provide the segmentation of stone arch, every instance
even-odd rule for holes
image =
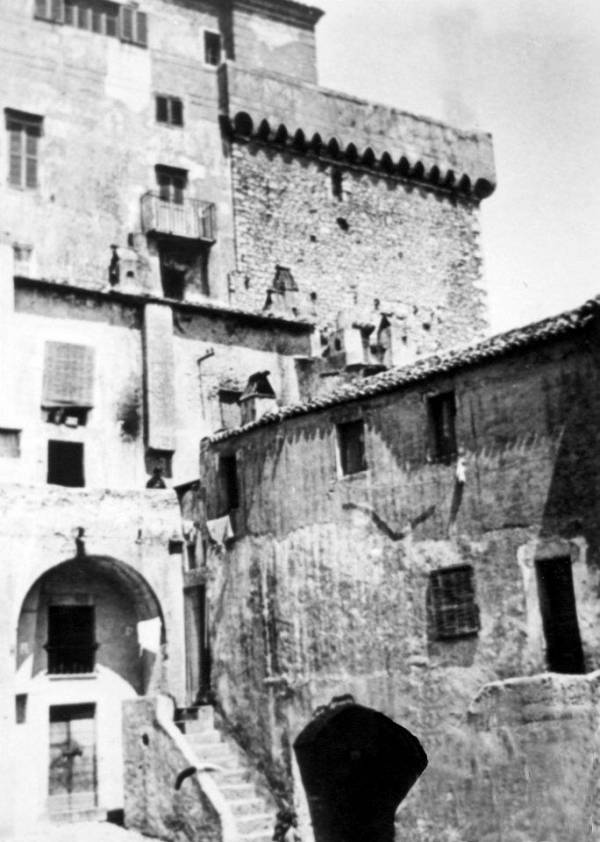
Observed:
[[[166,644],[166,634],[163,613],[157,596],[145,578],[130,565],[109,556],[84,556],[63,561],[44,571],[30,587],[21,605],[17,629],[17,669],[23,668],[28,658],[27,673],[32,678],[49,668],[49,657],[47,647],[49,606],[90,606],[94,616],[94,632],[97,642],[96,667],[111,670],[126,681],[139,693],[146,693],[150,685],[156,683],[162,652]]]

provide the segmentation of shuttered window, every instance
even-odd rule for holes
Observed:
[[[45,357],[42,406],[47,408],[64,406],[87,407],[93,406],[94,349],[88,346],[55,342],[47,342],[45,348]]]
[[[13,429],[0,429],[0,458],[18,458],[20,455],[20,431]]]
[[[430,637],[437,640],[457,638],[477,634],[480,627],[479,610],[475,600],[475,594],[473,568],[467,564],[433,571],[430,576],[427,598],[428,617]]]
[[[34,18],[57,23],[61,23],[96,33],[120,38],[124,41],[142,46],[147,46],[147,14],[131,6],[120,5],[110,0],[35,0]]]
[[[38,168],[39,140],[42,134],[43,118],[39,116],[29,114],[11,109],[6,109],[5,114],[8,137],[9,155],[9,163],[8,180],[11,185],[23,188],[36,188],[38,184]]]

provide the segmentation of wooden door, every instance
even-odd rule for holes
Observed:
[[[97,794],[95,704],[81,704],[80,705],[54,706],[50,707],[50,741],[49,784],[49,812],[54,813],[71,813],[88,810],[95,807]]]
[[[536,564],[541,613],[547,649],[547,662],[549,670],[562,673],[584,673],[584,660],[578,624],[571,561],[569,557],[540,560]]]

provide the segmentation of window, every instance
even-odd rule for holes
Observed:
[[[221,511],[225,513],[239,507],[239,489],[238,480],[237,459],[235,454],[219,456],[219,481],[222,502]]]
[[[165,238],[159,242],[158,248],[163,292],[165,297],[177,300],[184,300],[186,289],[193,289],[205,295],[209,294],[208,272],[209,260],[209,248],[204,244],[194,241],[182,242],[181,240]]]
[[[343,475],[347,475],[357,473],[366,469],[364,420],[359,419],[358,420],[337,424],[337,430],[340,466]]]
[[[431,442],[434,459],[441,461],[448,462],[456,455],[457,447],[455,427],[456,406],[454,390],[428,397],[428,406]]]
[[[48,658],[48,673],[53,674],[74,674],[89,673],[94,670],[95,654],[97,647],[95,640],[95,613],[93,605],[48,605],[48,637],[45,647]]]
[[[133,7],[120,5],[109,0],[35,0],[35,18],[58,23],[62,23],[92,32],[113,37],[118,37],[124,41],[142,46],[147,46],[147,15]]]
[[[50,409],[64,409],[76,407],[88,409],[93,405],[94,348],[88,346],[50,341],[45,343],[45,352],[42,407]]]
[[[241,426],[241,408],[239,402],[242,392],[239,390],[222,388],[218,392],[221,417],[221,425],[223,429],[233,429]]]
[[[477,634],[480,627],[479,612],[475,599],[473,568],[467,564],[435,570],[430,575],[427,597],[428,619],[431,638],[439,640],[458,638]]]
[[[48,440],[47,472],[47,483],[71,487],[84,487],[84,448],[83,443],[57,440]]]
[[[63,0],[35,0],[34,18],[61,23],[63,22]]]
[[[20,458],[20,431],[12,429],[0,429],[0,458]]]
[[[9,148],[9,167],[8,180],[11,185],[22,188],[36,188],[38,184],[38,168],[39,140],[42,135],[43,117],[29,114],[11,109],[5,109]]]
[[[27,701],[28,699],[27,694],[17,694],[15,697],[15,716],[16,724],[25,724],[27,717]]]
[[[544,634],[546,641],[546,653],[548,668],[552,671],[563,673],[581,673],[585,672],[583,652],[578,624],[571,561],[569,556],[536,561],[537,584]]]
[[[183,204],[184,200],[185,191],[187,184],[187,171],[182,169],[160,165],[157,165],[155,170],[160,199],[166,202],[177,204]]]
[[[172,96],[160,95],[156,95],[156,122],[164,123],[175,126],[183,126],[183,104],[181,99]]]
[[[219,33],[208,31],[204,31],[204,60],[207,65],[215,66],[219,66],[221,62],[221,37]]]
[[[331,170],[331,193],[332,197],[339,201],[343,201],[344,197],[344,174],[342,170],[336,167]]]

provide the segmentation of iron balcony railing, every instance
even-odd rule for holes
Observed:
[[[46,650],[48,658],[48,674],[80,674],[91,673],[94,671],[96,650],[98,649],[98,643],[92,644],[80,645],[54,645],[46,644],[44,647]]]
[[[141,203],[142,226],[145,234],[151,232],[191,239],[198,239],[211,243],[216,240],[215,207],[213,203],[185,197],[181,203],[163,199],[158,192],[149,191],[142,196]]]

